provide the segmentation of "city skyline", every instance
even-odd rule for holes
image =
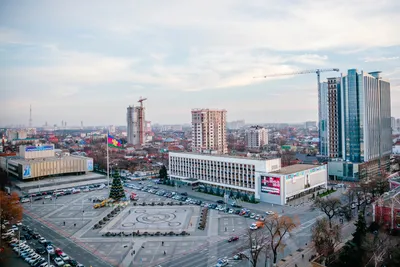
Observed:
[[[68,125],[79,126],[81,121],[86,125],[126,125],[126,106],[135,105],[140,96],[147,97],[146,118],[154,123],[171,124],[190,123],[192,108],[212,108],[227,109],[227,121],[243,119],[248,123],[273,123],[282,122],[295,123],[318,120],[318,101],[316,75],[310,74],[253,80],[254,76],[320,68],[339,68],[342,74],[353,68],[367,72],[382,71],[382,77],[391,83],[392,117],[400,118],[400,37],[395,26],[400,24],[400,5],[396,0],[381,2],[350,1],[331,1],[329,6],[313,1],[292,1],[284,6],[278,6],[272,1],[257,1],[250,3],[222,0],[217,2],[194,1],[190,3],[154,1],[149,2],[123,1],[117,6],[103,1],[67,2],[42,1],[38,2],[22,1],[3,1],[0,10],[0,80],[5,81],[1,86],[0,125],[29,125],[29,106],[32,105],[32,126],[60,124],[61,120],[68,121]],[[322,83],[337,73],[322,73]]]

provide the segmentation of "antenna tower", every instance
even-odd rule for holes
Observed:
[[[32,108],[30,104],[30,110],[29,125],[30,129],[32,126]]]

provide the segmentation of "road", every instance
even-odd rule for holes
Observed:
[[[244,244],[238,241],[230,243],[226,241],[220,241],[220,242],[203,246],[195,252],[179,257],[173,257],[173,259],[166,263],[160,264],[164,267],[181,267],[185,266],[200,267],[215,266],[220,255],[230,255],[232,259],[232,257],[235,252],[241,251],[240,247]],[[234,266],[235,264],[240,263],[240,261],[230,260],[230,266]]]
[[[24,224],[37,231],[40,235],[44,237],[49,241],[53,242],[56,247],[60,247],[64,252],[81,263],[85,266],[102,267],[108,267],[112,266],[75,243],[69,239],[59,234],[47,226],[27,215],[25,213],[23,219],[23,224]],[[36,240],[35,243],[39,244]]]

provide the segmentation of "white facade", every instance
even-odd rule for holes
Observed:
[[[221,154],[227,153],[226,128],[226,110],[198,109],[194,109],[192,112],[192,148],[193,152],[200,152],[204,150],[211,150],[216,151]]]
[[[249,148],[259,148],[267,144],[268,144],[268,130],[262,127],[258,126],[253,126],[246,130],[245,137],[246,147]]]
[[[319,165],[297,164],[295,165],[287,166],[278,171],[261,174],[260,181],[261,181],[260,196],[260,201],[282,205],[287,204],[288,200],[292,199],[303,194],[313,193],[316,188],[327,188],[327,165]]]
[[[166,131],[182,131],[183,127],[182,129],[182,125],[164,125],[161,127],[161,131],[165,132]]]
[[[45,158],[54,157],[55,155],[54,145],[52,144],[46,144],[48,145],[34,146],[28,145],[30,146],[23,145],[19,146],[19,155],[21,158],[28,159],[41,158]]]
[[[289,200],[304,194],[312,193],[318,188],[326,188],[327,184],[327,165],[315,165],[297,164],[281,168],[281,158],[269,159],[260,159],[207,154],[176,152],[169,152],[169,176],[173,179],[177,180],[196,179],[201,183],[219,187],[223,189],[235,190],[254,194],[256,199],[265,202],[283,205]]]
[[[200,182],[221,187],[255,193],[255,197],[259,199],[260,173],[279,170],[281,167],[281,158],[265,160],[267,159],[260,159],[206,154],[169,152],[169,174],[172,179],[177,179],[181,180],[190,179],[198,179]]]

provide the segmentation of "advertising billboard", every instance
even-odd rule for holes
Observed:
[[[93,171],[94,167],[93,163],[93,159],[87,159],[87,170],[89,171]]]
[[[23,178],[30,178],[31,176],[31,166],[29,165],[24,165],[23,170]]]
[[[45,145],[43,146],[26,146],[25,148],[25,152],[29,152],[46,151],[52,150],[55,148],[51,145]]]
[[[279,177],[261,176],[261,192],[263,193],[267,193],[276,195],[280,195],[280,179]]]

